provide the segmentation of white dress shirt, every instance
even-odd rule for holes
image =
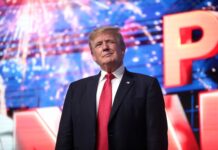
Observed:
[[[113,78],[111,82],[112,82],[112,104],[113,106],[114,99],[119,85],[123,76],[124,72],[124,67],[122,64],[118,69],[111,73],[116,77],[114,78]],[[100,97],[104,84],[106,80],[105,76],[107,73],[106,71],[102,70],[101,71],[101,75],[99,79],[97,90],[96,101],[97,99],[96,104],[97,111],[98,113],[99,100],[100,102]]]

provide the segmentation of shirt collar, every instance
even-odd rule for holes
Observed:
[[[113,72],[112,73],[115,77],[116,78],[121,78],[124,73],[124,67],[122,64],[120,67]],[[106,71],[102,70],[101,71],[100,81],[102,81],[107,73]]]

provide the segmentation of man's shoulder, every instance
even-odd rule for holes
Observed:
[[[157,78],[149,75],[139,73],[131,72],[126,73],[130,75],[128,76],[132,76],[132,78],[135,82],[136,85],[140,87],[140,86],[142,87],[146,86],[159,85],[159,82]]]
[[[87,84],[87,83],[95,81],[98,79],[99,75],[95,75],[91,76],[80,79],[77,80],[72,82],[70,85],[73,86],[74,84],[74,86]]]
[[[155,80],[156,78],[152,76],[145,74],[139,73],[128,71],[127,70],[127,74],[131,76],[136,79],[147,80]]]

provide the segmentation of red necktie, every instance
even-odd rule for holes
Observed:
[[[97,142],[97,150],[107,150],[109,149],[108,140],[108,124],[111,110],[112,102],[112,88],[111,81],[114,77],[114,75],[112,74],[107,74],[106,76],[106,80],[104,84],[102,92],[100,98],[98,112],[98,130],[97,137],[98,135]]]

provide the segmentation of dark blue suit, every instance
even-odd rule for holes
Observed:
[[[158,82],[155,78],[144,75],[129,72],[125,70],[123,77],[116,93],[111,113],[108,127],[109,137],[109,150],[167,150],[168,145],[167,138],[167,124],[163,96]],[[96,118],[96,94],[98,82],[100,75],[99,73],[98,75],[86,78],[75,82],[71,84],[68,90],[63,109],[56,145],[56,150],[96,150],[96,131],[97,127]]]

